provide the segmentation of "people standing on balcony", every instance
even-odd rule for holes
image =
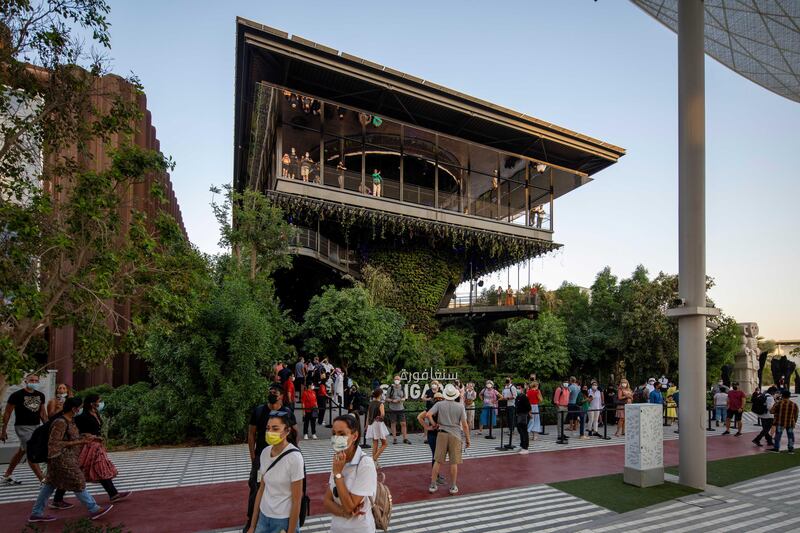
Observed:
[[[514,292],[510,284],[508,287],[506,291],[506,299],[505,304],[508,306],[513,306],[514,304]]]
[[[382,187],[382,177],[379,169],[374,169],[372,176],[371,174],[373,185],[373,189],[372,194],[376,197],[381,197]]]
[[[299,157],[297,156],[295,148],[291,148],[289,171],[289,177],[292,179],[296,179],[299,173]]]
[[[498,306],[502,306],[504,301],[504,292],[501,285],[498,285],[497,290],[497,304]]]
[[[281,160],[281,176],[284,178],[290,178],[290,173],[291,159],[288,153],[284,153]]]
[[[338,183],[339,188],[342,189],[344,188],[345,172],[347,169],[344,163],[344,158],[340,158],[336,166]]]
[[[300,161],[300,173],[303,181],[308,183],[311,172],[313,161],[310,157],[309,152],[306,152]]]

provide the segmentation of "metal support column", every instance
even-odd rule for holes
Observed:
[[[706,307],[705,230],[705,141],[704,90],[704,5],[702,0],[679,0],[678,48],[679,192],[679,293],[683,301],[682,308],[671,310],[673,316],[677,316],[679,329],[679,375],[681,396],[679,406],[679,416],[681,428],[679,447],[679,476],[681,484],[701,489],[705,489],[707,452],[704,419],[706,400],[706,316],[712,314]]]

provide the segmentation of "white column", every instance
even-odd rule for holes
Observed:
[[[679,180],[679,292],[686,308],[703,309],[706,305],[705,274],[705,127],[704,104],[704,6],[702,0],[679,0],[678,48]],[[679,317],[679,417],[680,421],[679,474],[681,484],[703,489],[706,484],[706,435],[704,423],[706,398],[706,315],[701,313],[689,313]]]

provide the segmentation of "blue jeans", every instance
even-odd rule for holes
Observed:
[[[580,436],[583,436],[585,431],[585,426],[587,413],[583,411],[582,411],[578,413],[580,432]]]
[[[288,531],[289,523],[289,518],[274,518],[265,516],[263,513],[259,512],[259,517],[255,532],[256,533],[281,533],[281,531]],[[299,526],[296,530],[297,533],[301,533]]]
[[[36,516],[40,516],[44,515],[45,507],[50,497],[57,488],[49,484],[44,484],[40,489],[37,499],[32,511],[32,515]],[[83,491],[74,491],[75,495],[80,502],[87,508],[90,513],[93,513],[97,511],[101,508],[95,501],[85,488]]]
[[[792,451],[794,447],[794,427],[785,427],[778,425],[776,429],[774,441],[774,449],[779,450],[783,431],[785,430],[787,434],[787,438],[788,450]]]
[[[727,416],[727,407],[723,406],[716,406],[715,409],[715,415],[714,420],[723,422],[726,420]]]

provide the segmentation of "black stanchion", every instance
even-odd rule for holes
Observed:
[[[612,440],[610,439],[612,438],[607,435],[607,415],[608,409],[604,407],[602,412],[603,414],[603,424],[604,430],[602,439],[606,440]]]
[[[711,423],[712,421],[712,410],[707,408],[708,414],[708,424],[707,431],[715,431],[715,428],[713,428]]]
[[[512,433],[513,429],[509,426],[509,443],[503,446],[503,430],[505,426],[505,421],[507,420],[508,412],[506,407],[504,412],[502,407],[497,410],[500,417],[501,415],[501,424],[500,429],[501,429],[499,446],[494,449],[501,451],[505,451],[510,450],[514,448],[511,443]]]
[[[559,419],[558,423],[559,425],[559,435],[556,441],[557,444],[568,444],[568,438],[565,434],[564,430],[564,426],[566,411],[557,411]]]
[[[538,433],[541,435],[547,435],[550,433],[546,432],[546,426],[544,420],[543,414],[544,406],[539,405],[539,412],[538,416],[539,416],[540,423],[542,430]],[[536,416],[538,415],[533,415]]]

